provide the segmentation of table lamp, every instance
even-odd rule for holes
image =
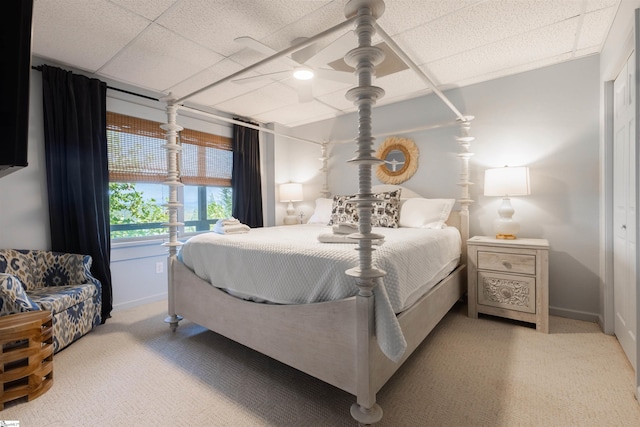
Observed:
[[[302,184],[298,183],[284,183],[279,186],[279,198],[280,202],[288,202],[288,206],[286,210],[287,214],[284,218],[284,224],[289,225],[298,224],[298,218],[296,217],[294,207],[292,202],[298,201],[302,201],[303,197]]]
[[[530,190],[529,171],[527,167],[507,167],[487,169],[485,172],[484,191],[484,196],[502,196],[502,204],[498,210],[499,218],[494,221],[494,229],[497,239],[516,239],[516,235],[520,228],[520,224],[512,218],[514,211],[510,201],[510,196],[515,196],[530,195]]]

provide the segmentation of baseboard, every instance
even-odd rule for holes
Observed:
[[[168,298],[168,293],[162,293],[160,294],[154,295],[139,299],[125,302],[117,304],[113,306],[113,312],[134,308],[139,306],[158,301],[165,300]]]
[[[595,323],[599,323],[599,315],[596,313],[592,313],[574,310],[564,308],[554,307],[549,307],[549,314],[555,316],[563,317],[578,320],[587,321]]]

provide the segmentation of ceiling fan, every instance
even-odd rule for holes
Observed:
[[[256,76],[236,79],[232,81],[239,84],[253,82],[265,79],[291,78],[295,80],[298,91],[299,103],[310,102],[314,99],[313,90],[313,80],[317,78],[353,84],[357,81],[353,73],[327,68],[327,64],[343,57],[346,52],[356,45],[354,31],[349,31],[316,53],[317,47],[315,43],[294,52],[289,57],[285,56],[277,60],[288,65],[289,69],[271,73],[267,73]],[[248,36],[235,38],[234,41],[246,47],[269,56],[279,53],[270,47]],[[302,43],[306,38],[298,38],[293,41],[292,45]]]

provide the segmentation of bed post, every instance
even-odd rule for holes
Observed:
[[[321,144],[321,156],[319,159],[322,164],[320,171],[322,172],[323,176],[323,181],[322,188],[320,192],[321,197],[328,198],[331,194],[328,188],[328,149],[327,151],[328,142],[324,140]]]
[[[349,90],[345,96],[357,106],[359,120],[356,157],[348,161],[358,166],[359,191],[355,200],[359,216],[359,232],[350,236],[358,239],[359,265],[345,272],[349,275],[355,277],[359,292],[356,298],[356,369],[357,387],[356,385],[357,402],[351,406],[351,416],[362,425],[368,425],[376,423],[382,419],[382,410],[376,402],[376,391],[372,382],[371,373],[374,369],[374,302],[373,291],[379,278],[383,277],[386,273],[372,265],[372,240],[384,237],[371,232],[371,209],[376,199],[372,193],[372,166],[378,164],[382,161],[374,156],[371,120],[372,107],[378,99],[385,94],[381,88],[372,85],[373,69],[385,58],[382,50],[372,45],[372,37],[375,33],[374,22],[384,11],[384,2],[380,0],[349,0],[345,7],[346,18],[356,16],[354,32],[358,40],[358,46],[346,54],[345,59],[346,63],[355,68],[355,73],[358,79],[358,86]]]
[[[470,236],[469,227],[469,206],[474,201],[470,198],[469,187],[474,184],[470,182],[469,173],[469,160],[474,154],[469,151],[471,142],[476,139],[470,135],[470,123],[474,118],[474,116],[465,116],[456,120],[460,125],[461,131],[461,135],[456,138],[463,151],[457,155],[461,162],[460,167],[460,180],[457,185],[461,187],[461,197],[457,200],[460,204],[460,229],[462,240],[461,264],[465,264],[467,252],[466,247],[466,243]]]
[[[169,252],[167,265],[168,281],[168,317],[164,320],[169,324],[172,331],[176,330],[182,317],[175,313],[173,274],[173,264],[176,260],[178,246],[179,247],[182,243],[177,240],[178,231],[178,227],[183,225],[178,219],[178,208],[183,205],[178,201],[178,189],[182,184],[179,179],[178,155],[181,150],[181,146],[177,143],[177,135],[183,128],[176,123],[178,105],[175,104],[175,100],[169,97],[161,99],[166,103],[167,124],[161,125],[162,129],[166,131],[166,135],[167,143],[163,146],[167,151],[167,177],[165,184],[169,186],[169,198],[168,202],[165,206],[168,208],[169,222],[162,225],[169,227],[169,241],[162,244],[168,247]]]

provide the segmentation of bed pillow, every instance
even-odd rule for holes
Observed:
[[[410,198],[403,201],[400,211],[400,216],[399,223],[400,227],[423,228],[441,229],[445,227],[445,223],[449,216],[456,199],[437,199],[415,198]]]
[[[318,198],[315,202],[315,208],[314,212],[307,222],[310,224],[320,224],[327,225],[331,219],[333,199],[329,198]]]
[[[374,227],[398,228],[399,224],[400,200],[401,189],[398,190],[374,194],[380,201],[374,203],[372,210],[371,225]],[[334,196],[332,206],[331,217],[328,225],[340,224],[344,223],[353,224],[358,224],[359,218],[355,202],[350,201],[356,196],[348,195],[343,195],[339,196]]]

